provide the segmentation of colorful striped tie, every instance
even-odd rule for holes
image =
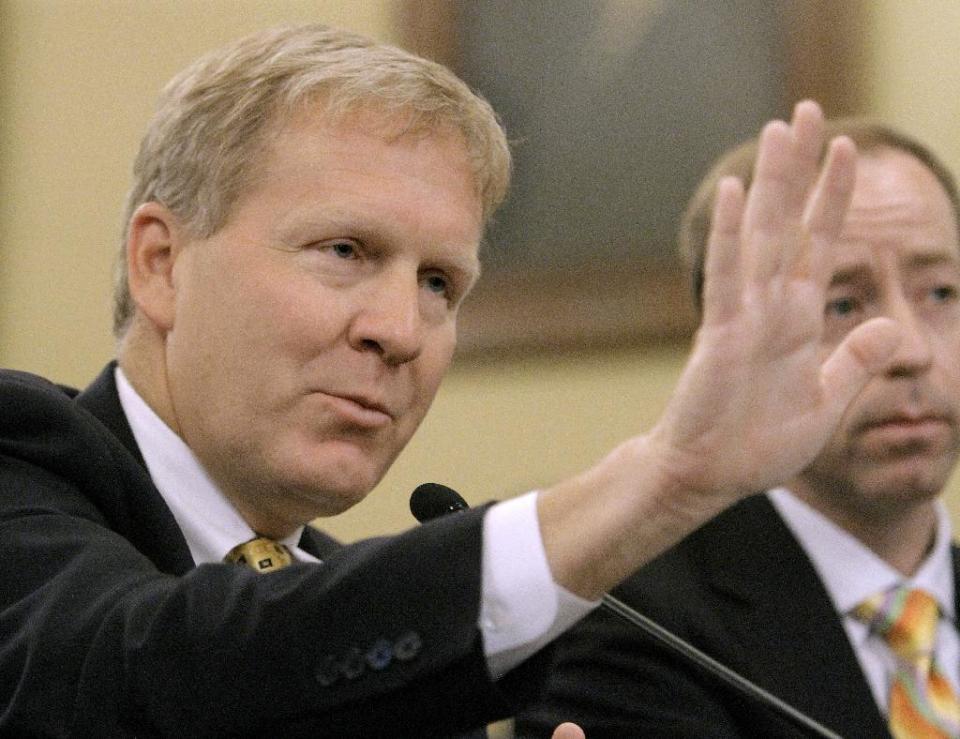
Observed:
[[[928,592],[900,587],[872,597],[854,609],[854,615],[885,640],[896,658],[897,666],[889,697],[889,724],[892,735],[897,739],[936,739],[960,736],[960,704],[952,688],[935,663],[933,653],[938,617],[938,605]]]

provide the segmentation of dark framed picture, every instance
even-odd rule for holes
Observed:
[[[819,100],[830,116],[857,112],[860,3],[817,0],[514,0],[406,2],[403,21],[407,46],[448,64],[491,101],[506,126],[516,160],[511,194],[489,229],[483,255],[484,277],[461,314],[460,357],[478,360],[508,353],[626,345],[653,340],[682,339],[696,323],[689,289],[675,250],[675,233],[686,202],[713,160],[726,148],[757,133],[767,119],[788,116],[794,102],[806,96]]]

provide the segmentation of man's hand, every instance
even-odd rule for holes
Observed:
[[[589,471],[540,494],[539,511],[545,547],[555,579],[575,593],[594,598],[738,499],[792,477],[810,463],[831,434],[849,403],[875,373],[881,372],[899,342],[899,328],[888,319],[874,319],[859,326],[827,357],[822,346],[825,294],[833,271],[834,250],[851,197],[855,178],[856,149],[845,136],[831,141],[822,167],[823,121],[819,106],[809,101],[797,104],[791,124],[771,122],[762,133],[752,187],[745,198],[741,182],[730,177],[719,183],[705,265],[704,312],[692,354],[664,415],[649,434],[629,440]]]
[[[706,259],[703,320],[690,359],[666,412],[651,434],[652,442],[671,462],[676,484],[688,491],[699,491],[728,505],[741,496],[773,486],[801,471],[818,454],[848,405],[873,374],[881,370],[900,338],[895,324],[883,318],[860,325],[826,358],[821,344],[825,295],[834,265],[833,243],[838,239],[854,186],[856,149],[845,136],[831,142],[818,179],[818,163],[823,146],[821,112],[812,101],[798,104],[791,127],[781,121],[768,124],[762,133],[753,184],[745,204],[740,182],[731,177],[719,183]]]

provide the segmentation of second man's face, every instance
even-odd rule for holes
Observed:
[[[960,251],[955,215],[945,191],[933,174],[915,158],[901,151],[885,149],[860,156],[852,204],[842,230],[837,267],[827,294],[825,351],[829,351],[858,323],[875,316],[888,316],[902,325],[906,336],[887,372],[873,379],[853,402],[834,435],[812,466],[801,475],[798,488],[830,505],[860,509],[930,500],[942,490],[960,450]]]
[[[196,240],[183,249],[174,269],[178,300],[174,324],[166,339],[169,391],[179,431],[218,484],[254,527],[282,529],[321,515],[333,515],[356,503],[376,484],[419,425],[453,356],[458,306],[477,278],[483,214],[465,147],[458,133],[398,134],[399,126],[385,127],[368,112],[334,126],[306,113],[288,124],[273,138],[250,191],[237,203],[227,224],[210,238]]]

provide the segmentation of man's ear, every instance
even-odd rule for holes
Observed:
[[[175,288],[173,274],[174,263],[183,249],[186,233],[179,221],[167,207],[157,202],[147,202],[137,208],[130,219],[126,247],[128,284],[131,296],[138,309],[160,330],[165,333],[172,329],[175,315]]]

